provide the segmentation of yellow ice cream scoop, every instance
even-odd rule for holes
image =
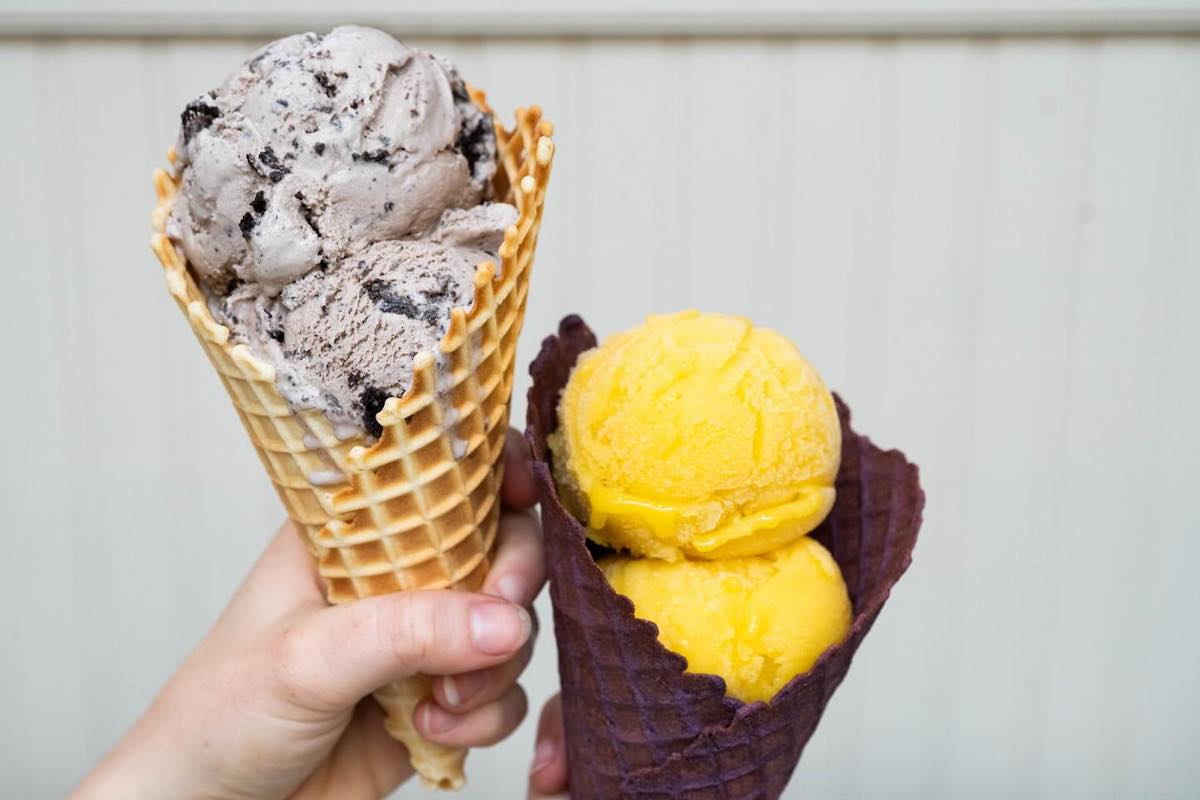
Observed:
[[[851,623],[851,605],[838,566],[826,549],[813,539],[807,537],[767,555],[710,561],[669,561],[611,556],[601,560],[600,565],[613,588],[633,601],[636,616],[657,623],[661,644],[687,658],[689,672],[718,674],[725,679],[729,695],[745,702],[767,701],[794,676],[807,671],[825,650],[844,639]]]
[[[737,317],[687,311],[648,319],[643,325],[616,336],[581,356],[560,400],[558,431],[550,438],[557,484],[568,508],[589,526],[589,536],[601,544],[660,559],[721,558],[761,554],[782,546],[815,529],[834,503],[834,481],[840,460],[841,432],[833,398],[817,373],[787,338]]]

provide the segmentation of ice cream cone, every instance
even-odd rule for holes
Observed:
[[[154,175],[157,195],[152,246],[165,270],[168,287],[218,372],[287,512],[305,536],[332,604],[398,591],[439,588],[478,589],[486,575],[498,528],[500,486],[517,340],[522,326],[530,274],[553,153],[552,127],[536,106],[517,110],[514,130],[497,125],[498,166],[494,196],[517,207],[520,219],[507,232],[499,251],[500,269],[487,262],[476,271],[472,308],[455,310],[437,353],[420,352],[414,361],[412,385],[402,397],[389,398],[377,416],[383,435],[368,445],[361,431],[335,428],[320,411],[292,411],[277,390],[273,368],[243,345],[229,343],[229,329],[215,321],[184,257],[162,231],[178,186],[164,169]],[[415,705],[429,694],[429,678],[420,676],[378,690],[376,697],[387,713],[387,731],[407,746],[414,768],[427,785],[453,789],[463,785],[465,750],[428,743],[417,734],[411,718]],[[487,109],[484,93],[471,89],[474,102]]]
[[[635,618],[632,603],[612,590],[588,549],[584,527],[560,504],[545,438],[557,428],[557,403],[578,355],[596,344],[595,336],[577,316],[561,322],[558,335],[547,338],[531,368],[527,432],[539,485],[556,634],[572,798],[579,800],[616,797],[673,800],[775,798],[783,791],[832,694],[845,675],[855,651],[877,617],[892,588],[909,565],[919,529],[924,500],[916,468],[898,450],[884,451],[851,429],[849,409],[837,398],[843,434],[841,464],[836,483],[837,499],[828,517],[811,535],[827,547],[841,568],[855,613],[848,638],[826,651],[811,670],[790,680],[768,703],[744,704],[727,696],[721,677],[686,672],[687,661],[659,644],[655,624]]]

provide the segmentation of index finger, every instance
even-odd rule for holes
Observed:
[[[533,602],[546,580],[545,560],[541,528],[534,512],[517,512],[507,511],[502,514],[498,530],[496,552],[482,591],[499,596],[517,605],[528,605]]]
[[[501,501],[506,508],[520,510],[532,507],[537,502],[538,494],[530,464],[531,457],[528,444],[517,430],[509,427],[504,448],[505,470],[501,493]]]

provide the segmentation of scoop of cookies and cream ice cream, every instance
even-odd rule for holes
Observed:
[[[214,291],[224,291],[231,281],[253,282],[272,295],[322,262],[331,264],[349,252],[376,241],[409,237],[431,230],[447,208],[474,206],[486,198],[495,169],[495,140],[491,119],[471,102],[457,70],[437,56],[408,47],[382,31],[347,25],[322,36],[312,33],[290,36],[263,47],[216,89],[186,106],[177,152],[182,178],[180,200],[175,204],[167,226],[198,275]]]
[[[558,430],[551,438],[557,482],[570,509],[589,524],[589,533],[597,542],[640,555],[675,560],[683,557],[712,558],[761,554],[790,542],[816,528],[832,507],[841,445],[840,425],[832,397],[815,370],[785,337],[736,317],[690,311],[654,317],[581,356],[560,401]]]
[[[373,436],[381,432],[374,416],[389,396],[402,396],[411,381],[414,356],[422,350],[432,350],[443,335],[452,309],[472,305],[476,265],[495,258],[506,227],[516,221],[516,209],[506,204],[489,204],[446,212],[441,224],[424,239],[379,241],[352,254],[329,270],[315,269],[288,285],[277,298],[267,297],[250,285],[240,286],[221,301],[218,312],[254,351],[276,366],[276,384],[282,396],[298,408],[323,408],[333,420],[357,421]]]
[[[441,57],[408,47],[382,31],[347,25],[324,35],[309,33],[281,38],[255,53],[219,87],[189,104],[184,111],[176,158],[180,187],[166,227],[208,295],[216,320],[230,327],[232,337],[275,366],[279,391],[294,407],[320,409],[334,422],[379,430],[374,415],[387,397],[403,395],[411,379],[413,355],[435,348],[448,327],[450,308],[471,305],[475,267],[495,257],[506,230],[518,217],[513,206],[488,202],[496,168],[495,135],[492,117],[472,102],[456,69]]]

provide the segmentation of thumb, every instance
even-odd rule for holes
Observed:
[[[290,702],[329,712],[344,710],[383,685],[416,674],[454,674],[482,669],[510,659],[529,637],[532,629],[529,614],[522,608],[495,597],[447,590],[396,593],[320,609],[284,631],[274,643],[270,654],[279,685]]]

